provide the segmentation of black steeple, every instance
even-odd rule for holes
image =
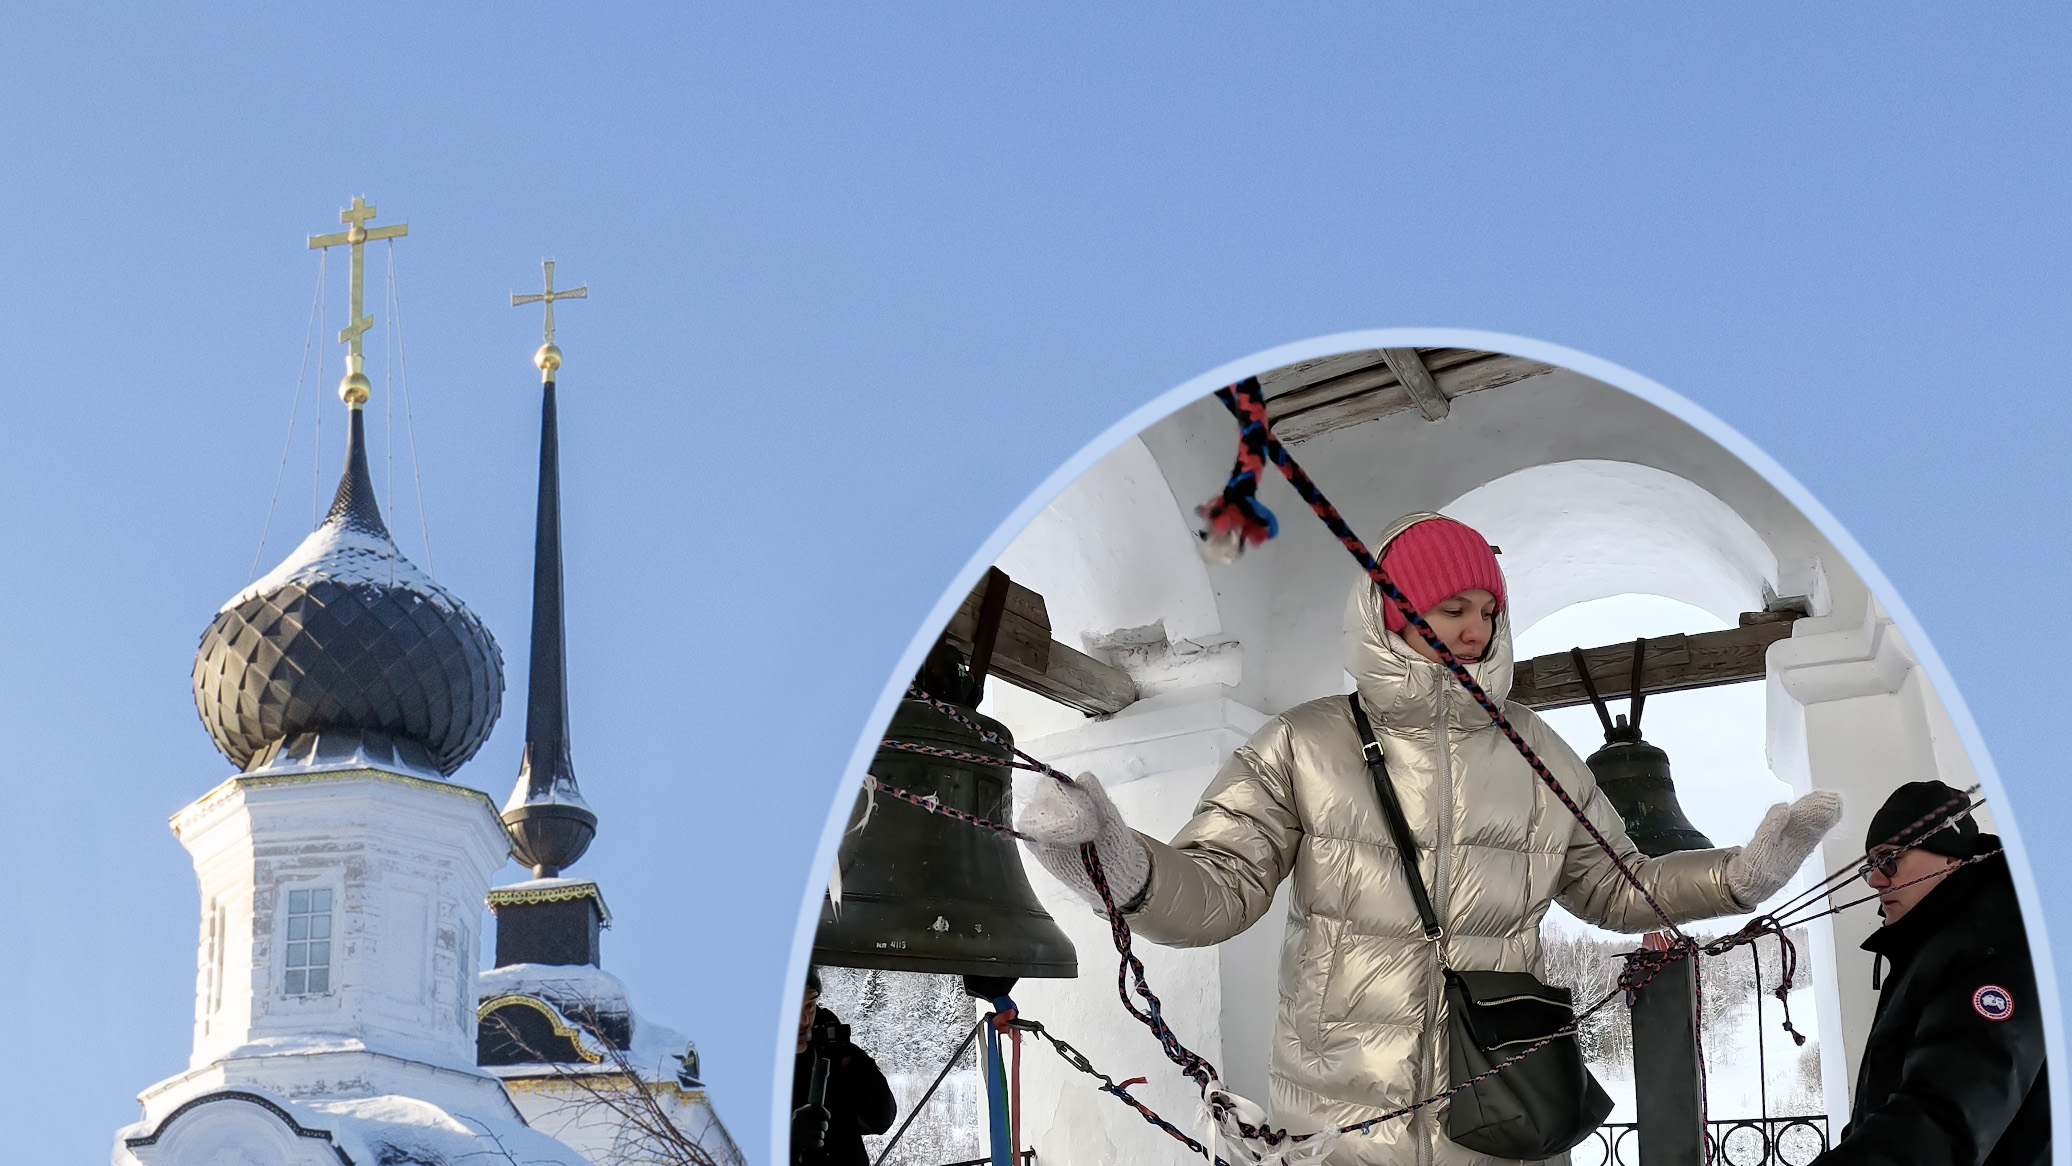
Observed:
[[[558,437],[555,387],[550,368],[543,390],[526,741],[516,788],[503,816],[513,840],[514,854],[541,878],[557,876],[584,854],[595,832],[597,818],[584,803],[577,786],[569,744],[558,476]]]
[[[371,480],[366,450],[363,409],[350,408],[346,461],[326,522],[340,523],[349,528],[387,540],[393,539],[382,516]]]

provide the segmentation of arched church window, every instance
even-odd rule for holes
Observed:
[[[313,995],[329,992],[332,891],[328,888],[289,890],[285,930],[284,991],[286,995]]]

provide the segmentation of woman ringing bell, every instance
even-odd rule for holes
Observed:
[[[1382,568],[1589,818],[1648,894],[1631,884],[1377,586],[1363,576],[1353,590],[1345,616],[1344,661],[1413,840],[1417,870],[1442,934],[1430,943],[1362,749],[1362,730],[1347,696],[1312,699],[1273,718],[1234,753],[1205,791],[1191,820],[1168,844],[1131,831],[1091,774],[1072,786],[1045,781],[1018,819],[1034,858],[1099,910],[1078,846],[1095,841],[1111,890],[1136,936],[1181,947],[1215,945],[1248,929],[1263,915],[1283,879],[1294,878],[1271,1068],[1270,1112],[1275,1125],[1300,1131],[1348,1125],[1435,1094],[1449,1086],[1443,975],[1452,971],[1540,972],[1540,922],[1553,901],[1588,923],[1630,934],[1660,926],[1648,896],[1677,922],[1748,912],[1782,888],[1841,815],[1840,795],[1820,790],[1769,811],[1747,845],[1646,857],[1636,849],[1582,759],[1529,709],[1506,701],[1513,665],[1504,578],[1491,547],[1473,528],[1436,514],[1419,512],[1393,522],[1381,539]],[[1468,1149],[1445,1136],[1440,1106],[1336,1143],[1329,1161],[1370,1166],[1490,1163],[1509,1160]]]

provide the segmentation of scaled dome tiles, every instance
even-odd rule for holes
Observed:
[[[242,769],[255,769],[284,752],[319,759],[336,744],[451,774],[482,746],[499,714],[503,683],[501,655],[490,632],[461,602],[400,554],[379,514],[366,468],[360,417],[355,409],[346,469],[329,517],[279,566],[226,603],[202,637],[191,678],[198,711],[219,750]]]

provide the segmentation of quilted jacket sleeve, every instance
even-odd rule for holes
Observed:
[[[1213,945],[1245,931],[1266,912],[1278,885],[1292,870],[1302,830],[1289,775],[1292,753],[1288,722],[1277,717],[1234,753],[1205,792],[1193,818],[1168,844],[1140,835],[1151,855],[1151,877],[1142,906],[1128,917],[1135,932],[1155,942],[1181,947]]]
[[[1739,847],[1679,852],[1651,859],[1640,853],[1625,833],[1620,816],[1597,786],[1593,774],[1566,742],[1529,711],[1512,704],[1505,714],[1663,909],[1678,922],[1744,912],[1726,885],[1726,866]],[[1563,907],[1583,920],[1616,932],[1637,933],[1659,928],[1660,920],[1639,892],[1628,882],[1582,824],[1569,818],[1571,832],[1557,894]],[[1567,809],[1557,804],[1555,811],[1568,818]]]

